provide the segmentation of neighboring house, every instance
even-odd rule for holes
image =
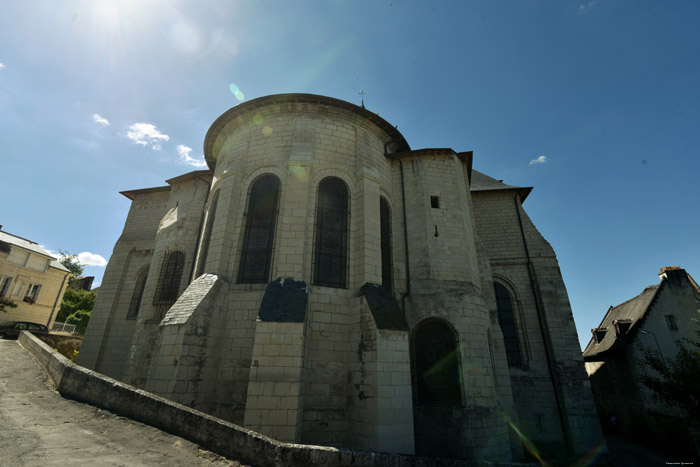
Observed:
[[[599,450],[603,440],[582,361],[570,305],[554,251],[521,207],[532,189],[508,185],[472,169],[472,153],[443,148],[412,149],[395,127],[363,107],[324,96],[291,94],[256,98],[233,107],[214,122],[205,139],[204,154],[210,170],[195,171],[167,180],[168,185],[122,192],[132,202],[125,226],[110,258],[77,363],[283,441],[446,457],[504,460],[532,455],[561,456]],[[523,451],[534,445],[540,453]]]
[[[36,243],[0,230],[0,295],[14,302],[18,307],[7,307],[5,312],[0,312],[0,322],[15,321],[27,321],[42,324],[51,329],[57,313],[71,273],[52,256]]]
[[[650,370],[644,362],[644,349],[659,352],[667,362],[677,354],[676,341],[685,338],[696,340],[699,327],[697,322],[700,305],[700,288],[690,275],[678,266],[660,268],[660,283],[646,287],[640,295],[609,309],[598,328],[592,330],[593,335],[583,354],[603,428],[630,438],[645,439],[653,436],[653,416],[678,416],[680,411],[654,399],[653,394],[641,381],[641,376]],[[613,415],[617,426],[613,426]]]

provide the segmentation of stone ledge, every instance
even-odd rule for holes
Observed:
[[[50,377],[59,393],[64,397],[93,405],[185,438],[221,455],[255,466],[321,466],[342,467],[346,466],[429,467],[474,467],[527,465],[516,463],[495,463],[483,461],[466,461],[431,458],[319,446],[284,443],[128,385],[75,364],[58,353],[30,333],[23,331],[19,338],[19,343],[34,356]]]

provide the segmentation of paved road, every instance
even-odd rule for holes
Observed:
[[[178,466],[234,467],[242,464],[199,449],[197,445],[154,428],[94,407],[66,399],[50,387],[50,381],[34,358],[15,341],[0,340],[0,466],[14,467],[55,466],[65,467],[96,466]]]

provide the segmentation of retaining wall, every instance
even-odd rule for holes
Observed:
[[[224,421],[128,385],[77,365],[58,353],[30,333],[23,331],[19,338],[19,343],[36,358],[51,378],[60,394],[65,397],[93,405],[185,438],[221,455],[255,466],[329,466],[436,467],[491,466],[511,466],[524,464],[465,461],[399,455],[379,452],[359,451],[320,446],[294,444],[280,442],[239,426]]]

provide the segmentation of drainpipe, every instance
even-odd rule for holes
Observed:
[[[63,296],[62,295],[62,292],[64,289],[66,282],[71,274],[69,273],[64,276],[63,284],[60,287],[53,306],[52,311],[47,322],[47,327],[48,327],[56,311],[56,308],[59,302],[59,297]]]
[[[553,351],[550,337],[546,331],[547,324],[541,308],[539,295],[535,284],[536,280],[523,226],[518,201],[518,194],[516,193],[514,197],[514,202],[523,243],[527,260],[527,268],[530,285],[534,301],[542,339],[546,356],[548,371],[553,384],[554,395],[558,409],[559,418],[564,435],[564,439],[568,455],[572,453],[572,447],[571,434],[565,421],[564,414],[565,412],[561,392],[558,381],[555,377],[555,365],[553,357]]]

